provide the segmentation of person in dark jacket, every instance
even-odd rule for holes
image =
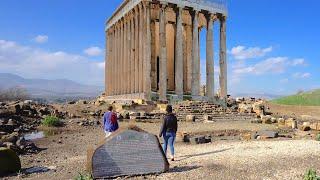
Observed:
[[[166,109],[167,113],[164,117],[163,119],[163,123],[159,134],[159,137],[163,137],[164,142],[163,147],[164,152],[166,155],[168,143],[169,144],[172,157],[171,158],[172,161],[174,161],[174,154],[175,154],[174,150],[174,146],[176,135],[176,134],[178,127],[177,120],[176,116],[171,112],[173,112],[172,107],[171,105],[168,105]]]

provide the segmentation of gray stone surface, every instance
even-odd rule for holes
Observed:
[[[129,129],[113,135],[110,138],[106,139],[104,143],[95,150],[93,151],[92,156],[89,155],[88,163],[89,171],[91,171],[94,178],[106,178],[122,176],[133,175],[139,175],[146,174],[159,173],[167,171],[169,167],[167,160],[156,136],[145,132],[140,132],[133,130]]]

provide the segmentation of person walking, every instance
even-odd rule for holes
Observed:
[[[113,112],[113,107],[111,106],[109,106],[108,109],[107,113],[106,111],[103,117],[103,126],[106,136],[105,134],[106,139],[108,137],[119,128],[118,121],[117,122],[117,117],[116,113]]]
[[[167,148],[167,147],[169,143],[171,154],[171,161],[174,161],[174,154],[175,156],[174,146],[175,142],[176,134],[178,128],[177,119],[175,115],[173,114],[173,110],[171,105],[166,106],[166,110],[167,114],[165,115],[163,119],[163,123],[160,130],[159,137],[163,137],[164,142],[163,146],[163,150],[166,156]]]

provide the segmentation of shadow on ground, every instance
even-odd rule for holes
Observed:
[[[204,156],[206,155],[218,153],[223,152],[234,148],[228,148],[220,150],[209,152],[197,154],[194,154],[181,156],[180,155],[179,160],[176,161],[182,161],[186,159],[188,159],[194,157]]]
[[[177,166],[169,170],[169,173],[176,172],[184,172],[189,171],[200,168],[201,167],[203,166],[183,166],[177,167]]]

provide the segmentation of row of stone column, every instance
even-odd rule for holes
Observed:
[[[138,94],[140,98],[147,100],[151,100],[151,22],[149,2],[142,2],[110,28],[107,32],[107,46],[106,77],[106,91],[108,96]],[[213,22],[218,18],[220,21],[220,75],[219,79],[221,92],[220,96],[224,98],[227,96],[227,75],[226,52],[226,22],[223,16],[220,17],[207,13],[207,20],[206,76],[206,82],[207,88],[206,95],[210,98],[214,98],[214,76],[213,41]],[[159,45],[160,43],[159,64],[159,101],[166,101],[167,89],[167,60],[166,29],[167,20],[166,19],[166,13],[167,3],[161,3],[159,11]],[[192,64],[191,77],[187,77],[191,80],[191,94],[194,96],[200,96],[200,65],[199,42],[199,10],[193,10],[192,15]],[[184,68],[183,61],[183,46],[184,48],[182,17],[183,7],[177,7],[176,20],[175,73],[175,90],[177,95],[182,97],[184,90],[183,79]]]
[[[151,42],[150,21],[150,10],[148,2],[145,2],[135,7],[133,10],[126,15],[110,28],[108,30],[106,36],[107,40],[106,63],[106,92],[108,96],[114,96],[121,95],[125,98],[131,98],[129,96],[136,93],[136,97],[142,98],[150,101],[151,96],[150,61],[151,57],[150,46]]]
[[[199,10],[194,10],[192,21],[192,49],[191,92],[192,96],[200,96],[200,65],[199,42],[199,25],[198,21],[199,17]],[[183,34],[182,15],[183,7],[178,7],[176,15],[176,31],[175,62],[175,92],[181,99],[183,95],[183,47]],[[159,21],[160,27],[160,72],[159,95],[159,101],[166,101],[167,85],[167,61],[166,36],[166,32],[165,28],[166,24],[166,4],[161,4],[160,9],[160,17]],[[209,98],[214,98],[214,66],[213,33],[213,22],[218,18],[213,14],[207,14],[207,35],[206,42],[207,45],[206,50],[206,96]],[[220,76],[219,80],[220,86],[220,96],[225,99],[227,95],[227,74],[226,51],[226,22],[224,16],[219,17],[220,23]]]

